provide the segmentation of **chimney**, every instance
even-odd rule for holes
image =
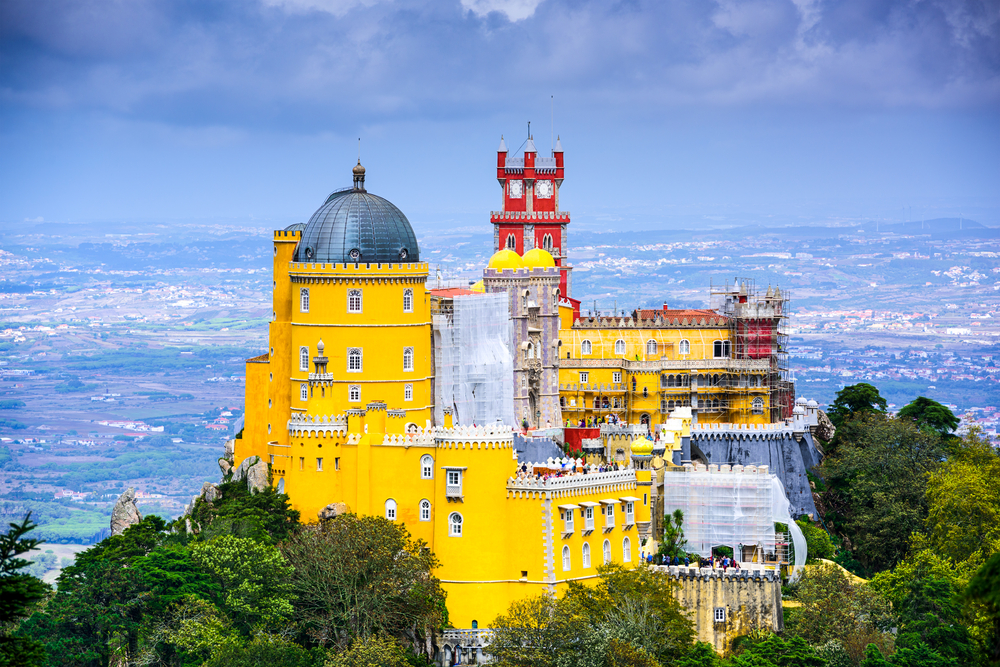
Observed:
[[[669,307],[667,303],[664,303],[662,309],[665,311],[669,310]]]

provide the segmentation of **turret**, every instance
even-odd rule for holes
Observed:
[[[556,176],[555,180],[557,187],[562,185],[564,178],[564,152],[562,147],[560,138],[557,136],[556,143],[553,152],[553,157],[555,158],[556,166]]]
[[[505,169],[508,150],[502,134],[500,144],[497,153],[497,175],[498,181],[503,188],[506,179]]]

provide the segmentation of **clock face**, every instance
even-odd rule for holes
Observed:
[[[522,198],[522,190],[523,182],[519,180],[510,181],[509,190],[510,197],[515,198]]]
[[[553,182],[548,180],[537,181],[536,188],[536,196],[540,198],[551,198],[553,191]]]

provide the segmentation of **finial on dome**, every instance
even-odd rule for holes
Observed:
[[[364,184],[365,178],[365,167],[362,166],[359,157],[357,165],[353,168],[354,190],[357,191],[364,192],[365,188]]]

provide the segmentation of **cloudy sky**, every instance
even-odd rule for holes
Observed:
[[[548,149],[553,130],[562,137],[568,169],[560,202],[584,228],[819,222],[876,218],[900,219],[961,215],[1000,226],[1000,3],[996,0],[48,0],[4,0],[0,5],[0,225],[24,221],[225,220],[280,224],[306,219],[332,189],[348,183],[360,136],[370,190],[395,201],[416,224],[451,226],[487,225],[488,211],[499,206],[499,191],[492,170],[501,133],[513,149],[526,137],[528,120],[540,150]]]

